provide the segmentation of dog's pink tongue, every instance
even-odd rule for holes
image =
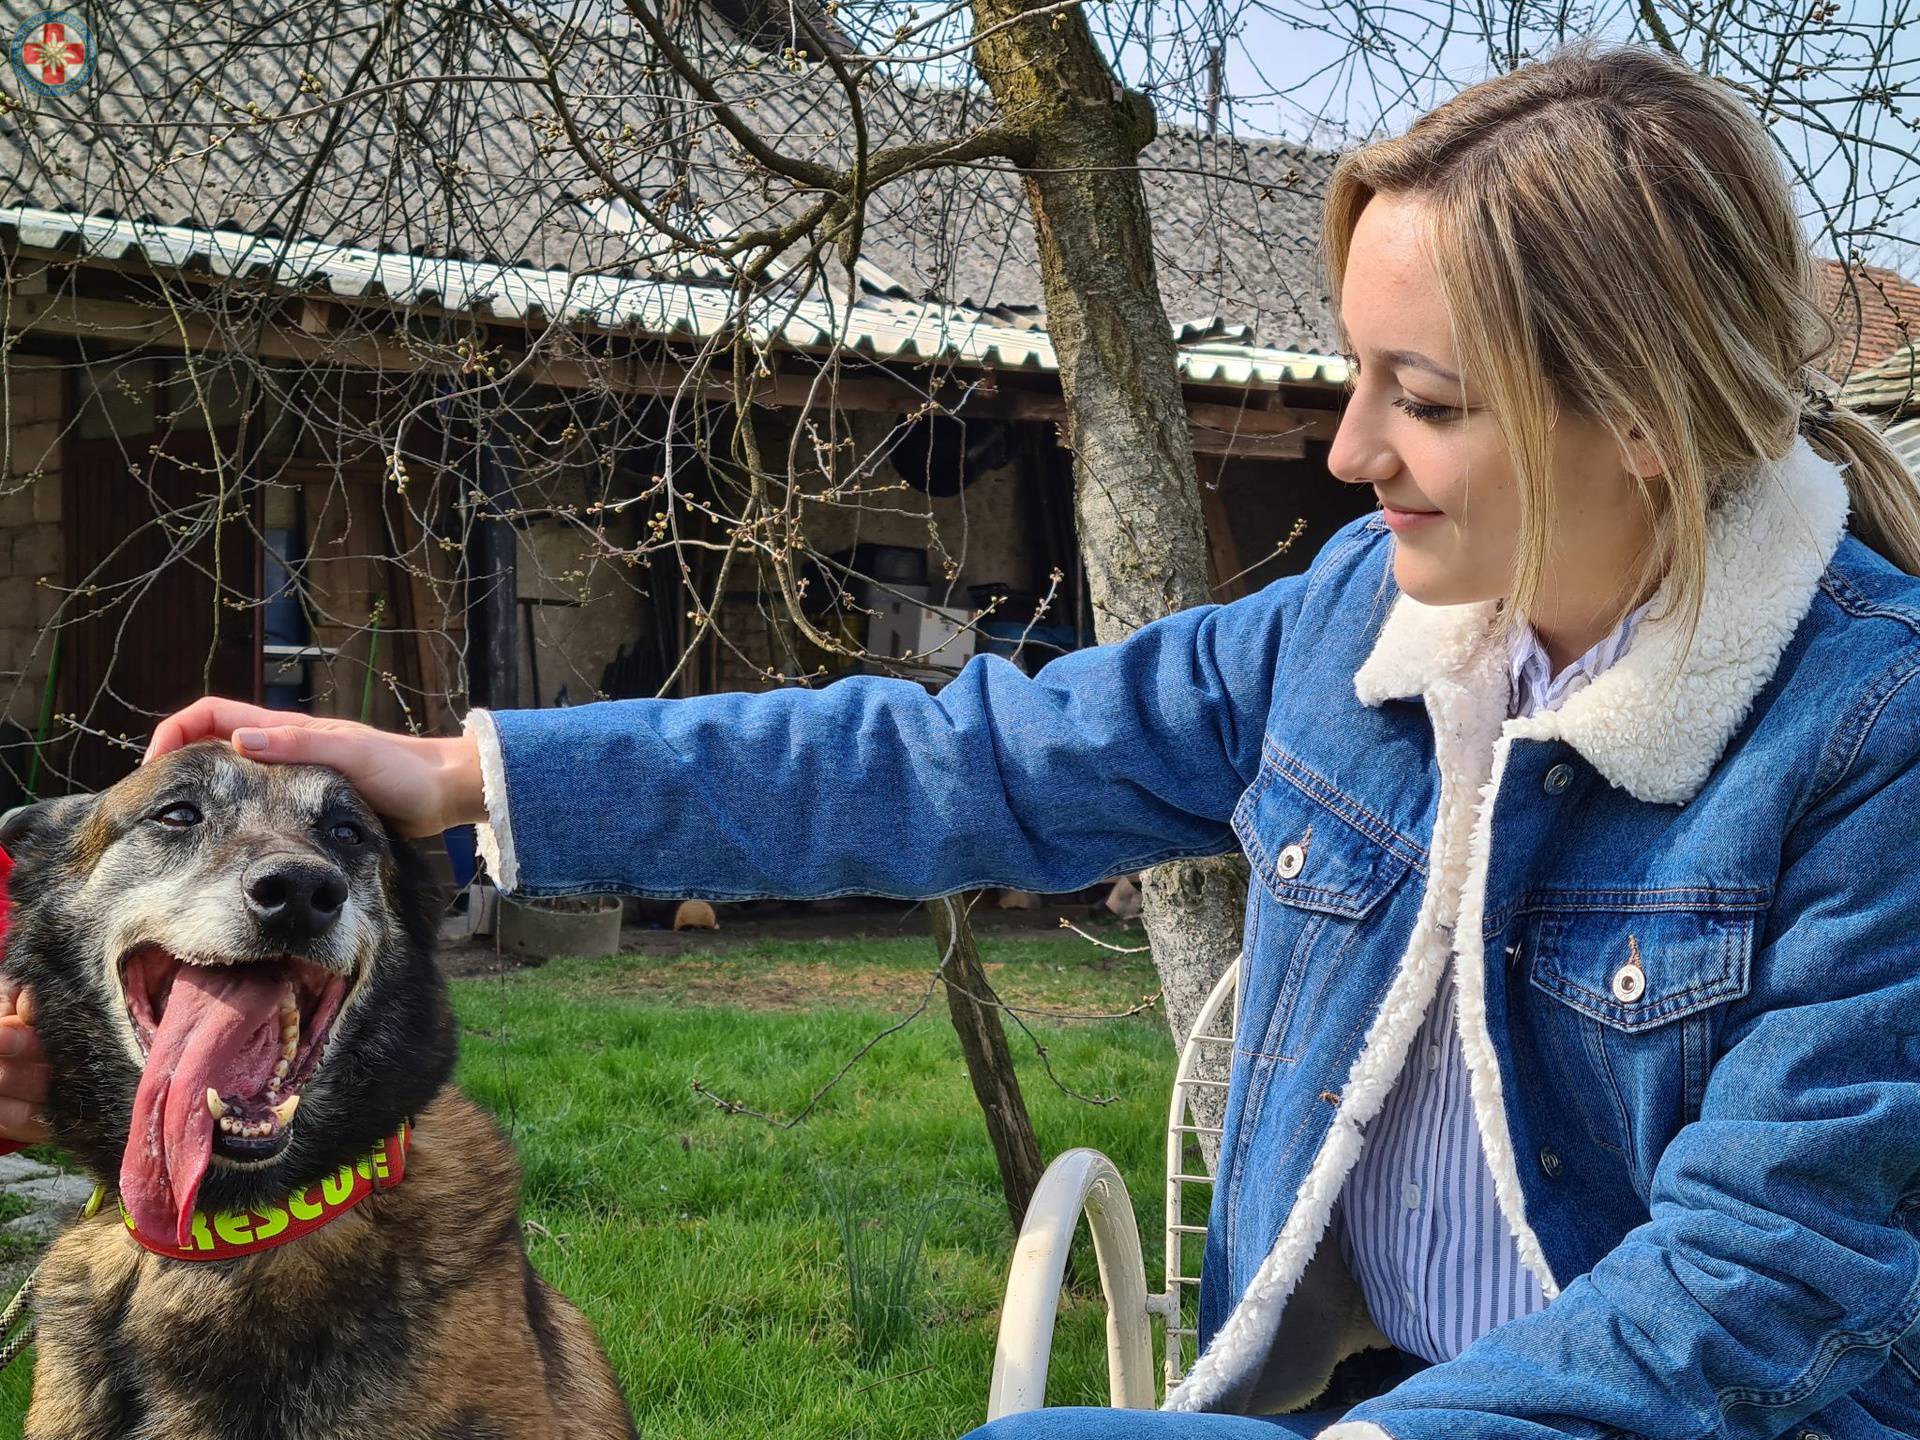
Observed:
[[[264,1093],[280,1051],[279,1005],[286,983],[279,967],[251,965],[217,967],[183,964],[178,969],[139,1084],[121,1174],[121,1197],[140,1230],[155,1237],[173,1234],[181,1247],[188,1245],[197,1194],[210,1161],[215,1121],[205,1101],[208,1089],[247,1096]]]

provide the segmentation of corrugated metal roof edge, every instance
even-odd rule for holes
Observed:
[[[637,331],[669,340],[717,335],[731,317],[730,302],[719,289],[665,280],[619,278],[358,248],[18,206],[0,208],[0,233],[22,245],[240,281],[263,282],[290,268],[281,283],[289,293],[311,293],[318,284],[337,297],[383,301],[398,308],[431,303],[444,310],[500,320],[581,324],[614,331]],[[759,303],[747,316],[754,335],[765,342],[807,351],[839,344],[880,359],[940,360],[989,368],[1058,372],[1058,360],[1045,331],[997,323],[986,313],[968,306],[868,297],[850,310],[832,300],[783,298]],[[1194,383],[1244,388],[1344,384],[1347,366],[1342,358],[1214,340],[1181,344],[1178,360],[1183,377]],[[1176,326],[1177,341],[1195,334],[1195,326]]]

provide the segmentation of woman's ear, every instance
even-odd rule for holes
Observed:
[[[1627,472],[1644,481],[1656,479],[1666,472],[1667,465],[1639,426],[1629,428],[1626,439],[1620,446],[1621,462]]]

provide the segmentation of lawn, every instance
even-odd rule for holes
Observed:
[[[718,1109],[693,1083],[770,1115],[790,1115],[860,1047],[920,1003],[933,953],[923,933],[897,939],[768,943],[713,956],[560,962],[540,970],[454,982],[463,1035],[460,1082],[510,1128],[525,1162],[525,1217],[534,1263],[596,1321],[647,1437],[948,1440],[982,1421],[997,1315],[1012,1238],[992,1158],[939,992],[921,1019],[878,1044],[801,1125],[786,1129]],[[1062,1093],[1016,1029],[1014,1048],[1043,1153],[1092,1144],[1118,1160],[1149,1229],[1157,1231],[1162,1129],[1174,1053],[1158,1011],[1116,1021],[1031,1020],[1062,1085],[1115,1101],[1096,1107]],[[1155,987],[1144,957],[1114,957],[1076,938],[1004,940],[985,935],[982,954],[1010,1002],[1080,1012],[1124,1011]],[[852,1195],[855,1222],[887,1239],[927,1221],[918,1328],[865,1364],[846,1314],[842,1232],[829,1190]],[[1095,1291],[1085,1287],[1061,1314],[1050,1395],[1052,1403],[1105,1403],[1104,1312]],[[0,1381],[0,1434],[18,1434],[27,1386],[24,1364]],[[1149,1280],[1158,1283],[1159,1240],[1148,1234]],[[1141,944],[1137,930],[1108,939]]]

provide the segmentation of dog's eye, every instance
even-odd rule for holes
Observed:
[[[364,834],[358,826],[349,822],[338,822],[330,828],[331,838],[337,842],[346,845],[358,845],[364,842]]]
[[[191,804],[182,802],[170,806],[151,817],[156,822],[170,828],[187,828],[201,823],[203,817],[199,809]]]

